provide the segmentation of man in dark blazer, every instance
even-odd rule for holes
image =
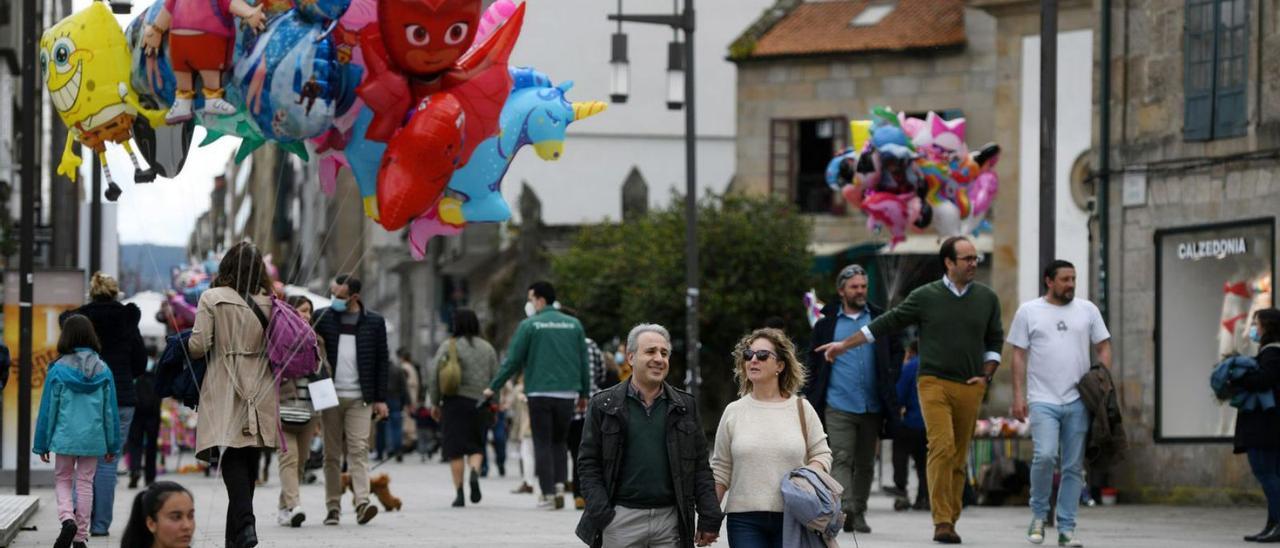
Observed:
[[[873,344],[862,347],[857,355],[843,354],[833,362],[827,362],[821,353],[810,352],[808,358],[809,380],[803,392],[825,423],[833,455],[832,476],[845,487],[842,505],[846,514],[845,531],[872,532],[865,519],[877,445],[881,437],[890,437],[900,420],[896,394],[896,381],[903,357],[901,342],[895,337],[883,337]],[[867,302],[868,276],[864,269],[856,264],[843,268],[835,281],[840,302],[828,304],[822,311],[823,316],[814,326],[810,348],[814,349],[833,341],[840,341],[866,326],[884,311]]]

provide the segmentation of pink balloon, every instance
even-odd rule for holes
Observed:
[[[437,211],[434,206],[431,210],[411,222],[409,233],[409,245],[412,257],[416,260],[423,260],[430,240],[435,236],[453,236],[461,233],[464,227],[451,225],[444,222],[436,216]]]
[[[891,236],[890,247],[895,246],[905,240],[907,228],[919,218],[921,207],[919,198],[913,193],[906,193],[898,194],[886,192],[872,192],[863,200],[861,208],[868,216],[868,228],[874,230],[877,225],[883,226],[889,229]]]

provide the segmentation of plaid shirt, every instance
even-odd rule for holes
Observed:
[[[593,395],[601,390],[599,383],[605,378],[603,355],[597,343],[587,337],[586,342],[589,362],[590,364],[590,394]]]

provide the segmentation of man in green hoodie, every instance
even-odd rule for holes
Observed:
[[[509,345],[506,357],[497,376],[483,393],[486,398],[492,397],[511,377],[523,371],[535,452],[535,466],[541,490],[538,507],[561,509],[565,504],[564,489],[568,473],[567,441],[571,419],[576,407],[580,411],[584,410],[589,396],[590,372],[585,334],[580,321],[555,309],[556,296],[554,287],[549,282],[539,281],[529,286],[526,313],[529,317],[520,323]]]

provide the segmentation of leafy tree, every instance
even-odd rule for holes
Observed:
[[[703,381],[700,404],[706,424],[715,425],[724,406],[736,397],[731,352],[738,339],[774,316],[782,320],[795,341],[808,342],[808,332],[801,297],[811,284],[812,257],[807,247],[812,226],[790,204],[775,199],[734,195],[708,195],[699,201],[698,234],[701,275],[699,320],[701,374]],[[685,380],[685,268],[684,245],[685,220],[682,196],[675,195],[670,205],[630,222],[583,227],[567,252],[553,259],[552,268],[562,300],[577,310],[589,336],[602,343],[616,337],[622,340],[633,325],[643,322],[658,323],[670,329],[674,342],[670,382],[683,387]]]

